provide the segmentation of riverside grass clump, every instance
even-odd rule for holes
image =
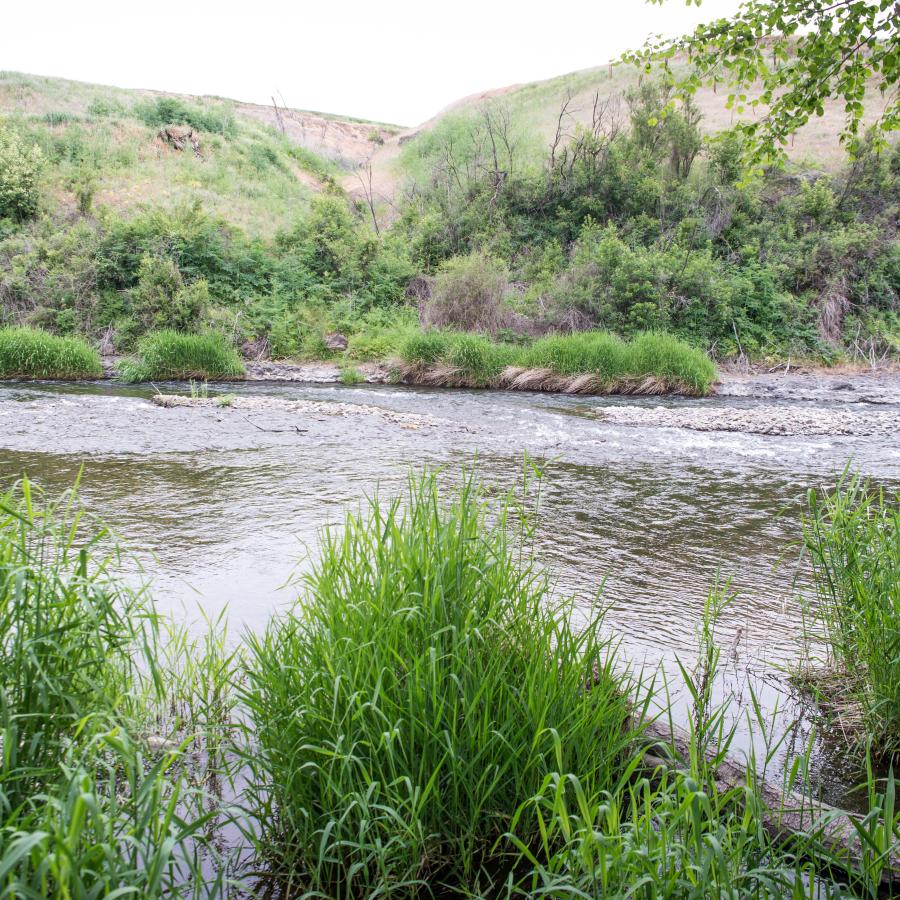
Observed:
[[[39,329],[23,327],[0,328],[0,379],[74,379],[99,377],[103,372],[99,354],[82,339],[75,337],[60,337]]]
[[[825,667],[813,667],[800,677],[815,689],[824,712],[833,714],[845,733],[860,742],[870,741],[875,749],[889,756],[900,757],[900,494],[878,486],[856,474],[845,472],[834,491],[820,493],[809,491],[808,510],[803,523],[804,544],[812,563],[815,585],[814,632],[823,639],[829,653]]]
[[[546,575],[536,568],[526,547],[530,529],[514,505],[504,504],[489,521],[475,481],[468,477],[451,503],[442,500],[433,474],[410,482],[405,502],[373,499],[363,513],[347,515],[342,535],[325,532],[320,556],[294,609],[272,621],[263,635],[249,638],[250,657],[244,699],[253,728],[251,807],[257,812],[257,846],[290,892],[338,898],[362,896],[429,896],[446,889],[477,892],[504,875],[519,855],[503,837],[516,818],[526,844],[539,839],[539,821],[516,811],[557,773],[576,773],[588,803],[599,803],[604,791],[614,791],[628,769],[630,707],[622,679],[612,674],[612,656],[593,619],[575,634],[565,608],[551,602]]]
[[[164,675],[155,662],[159,624],[147,595],[129,590],[110,575],[117,556],[106,530],[87,521],[73,491],[54,504],[44,500],[26,479],[0,498],[0,748],[0,892],[5,897],[216,896],[218,879],[207,882],[199,868],[200,828],[209,821],[180,764],[180,747],[155,753],[138,737],[152,709],[165,707]]]
[[[416,383],[473,387],[492,387],[522,390],[543,390],[590,394],[605,393],[638,394],[680,393],[701,396],[708,394],[716,377],[716,366],[702,351],[671,335],[654,331],[644,332],[627,341],[606,332],[585,332],[544,337],[524,346],[497,343],[482,335],[431,330],[409,336],[401,346],[400,360],[395,367],[402,379]]]
[[[237,351],[220,335],[215,333],[201,334],[189,334],[166,330],[149,333],[139,342],[136,356],[122,361],[119,368],[120,376],[127,382],[141,382],[155,380],[216,380],[242,377],[245,370]]]

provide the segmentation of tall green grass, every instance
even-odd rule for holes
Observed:
[[[219,334],[189,334],[166,330],[149,333],[139,342],[136,357],[122,361],[118,370],[125,381],[134,382],[157,380],[185,380],[196,379],[211,380],[241,377],[245,370],[240,357],[231,345]]]
[[[661,332],[645,332],[627,341],[605,332],[585,332],[543,337],[524,347],[497,343],[481,335],[431,330],[409,336],[400,348],[400,358],[410,366],[444,367],[452,372],[451,378],[475,386],[506,386],[506,382],[522,372],[507,376],[508,368],[533,371],[535,377],[520,379],[519,384],[537,389],[565,390],[582,376],[594,376],[593,389],[599,391],[649,391],[675,390],[697,395],[707,395],[716,377],[716,367],[706,354],[675,337]]]
[[[889,754],[900,754],[900,494],[878,487],[856,474],[845,473],[834,491],[808,494],[808,512],[803,521],[804,542],[812,563],[816,593],[815,620],[827,647],[835,677],[818,679],[824,706],[836,712],[847,730],[865,740],[873,740],[877,748]]]
[[[146,693],[161,695],[156,658],[158,624],[147,596],[128,590],[109,575],[117,554],[102,549],[110,544],[108,532],[87,522],[73,493],[52,504],[35,495],[31,484],[26,480],[0,499],[0,842],[0,892],[4,897],[201,896],[216,892],[215,878],[209,892],[199,870],[196,839],[206,819],[179,764],[179,748],[153,754],[135,737]]]
[[[119,554],[109,532],[86,518],[73,491],[51,504],[25,479],[0,500],[0,896],[22,898],[218,896],[229,888],[230,868],[218,852],[230,815],[221,802],[222,784],[244,782],[253,871],[277,875],[276,896],[646,897],[650,898],[878,896],[900,847],[900,818],[893,775],[881,778],[868,766],[868,812],[850,826],[860,845],[853,859],[828,840],[834,815],[790,834],[761,779],[784,748],[751,690],[752,721],[764,752],[748,754],[746,774],[733,775],[734,719],[728,706],[714,703],[720,661],[716,622],[729,601],[726,588],[711,590],[700,625],[698,664],[680,664],[690,710],[687,733],[678,739],[673,721],[650,742],[649,698],[637,682],[621,674],[595,616],[574,624],[570,605],[553,601],[548,575],[534,562],[533,496],[487,504],[471,476],[446,500],[434,475],[411,478],[407,496],[388,502],[373,499],[338,532],[325,531],[320,556],[295,606],[241,646],[229,642],[223,616],[208,621],[201,635],[160,622],[146,593],[130,591],[114,576]],[[853,478],[813,508],[806,525],[811,546],[825,546],[829,572],[859,571],[865,583],[878,566],[887,499]],[[808,782],[810,746],[784,768],[786,791]],[[842,635],[860,627],[851,613]],[[878,577],[890,589],[891,568]]]
[[[626,765],[630,709],[622,681],[611,673],[611,656],[594,619],[576,634],[565,609],[550,601],[548,583],[521,542],[529,538],[518,509],[505,504],[490,521],[473,479],[467,479],[450,503],[440,497],[435,477],[411,480],[405,502],[372,500],[364,512],[347,516],[342,534],[324,533],[320,558],[296,606],[250,641],[248,685],[244,698],[253,725],[251,806],[257,811],[259,847],[291,890],[330,897],[431,895],[443,884],[474,892],[519,857],[502,839],[522,803],[542,790],[551,773],[576,772],[588,802],[599,803],[604,791],[614,789]],[[537,818],[518,817],[526,843],[540,838]]]
[[[0,379],[71,379],[99,377],[103,370],[99,355],[83,339],[72,337],[60,337],[41,330],[23,327],[0,328]]]

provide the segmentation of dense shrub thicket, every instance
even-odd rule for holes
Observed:
[[[276,171],[311,162],[285,157],[280,134],[270,146],[244,134],[228,106],[159,98],[125,109],[95,110],[86,121],[21,120],[3,126],[0,153],[12,157],[0,195],[0,324],[36,325],[61,334],[82,333],[127,353],[145,331],[167,327],[185,331],[218,330],[238,345],[251,340],[276,356],[319,356],[324,333],[338,328],[372,351],[398,338],[384,336],[382,311],[414,309],[423,324],[484,332],[512,344],[550,332],[595,329],[628,336],[647,330],[668,331],[718,356],[887,356],[900,351],[900,242],[900,148],[879,153],[867,146],[835,177],[796,167],[749,181],[738,135],[701,139],[698,112],[689,106],[669,109],[665,91],[649,81],[621,100],[597,103],[593,122],[541,151],[533,135],[516,135],[499,107],[489,106],[465,115],[449,117],[405,146],[400,160],[407,182],[389,228],[373,229],[370,209],[348,202],[327,171],[316,172],[325,189],[294,224],[267,238],[256,237],[195,201],[172,208],[148,206],[127,215],[93,207],[97,180],[108,167],[124,166],[114,141],[90,142],[86,135],[109,127],[108,115],[131,116],[144,126],[182,121],[249,155],[246,162]],[[79,214],[61,213],[40,197],[39,153],[50,168],[65,168]],[[367,330],[372,315],[378,336],[369,341]],[[409,323],[409,313],[387,313]]]
[[[539,328],[591,325],[626,333],[658,327],[689,337],[720,355],[797,352],[831,355],[840,344],[875,352],[898,349],[900,148],[879,154],[865,145],[845,171],[833,178],[814,171],[772,171],[748,185],[739,137],[730,133],[701,141],[698,113],[689,107],[659,115],[669,99],[659,87],[647,82],[619,103],[598,104],[592,126],[579,128],[570,142],[539,159],[522,150],[505,117],[494,115],[445,119],[425,140],[412,142],[403,151],[411,179],[398,229],[406,233],[418,268],[446,272],[446,260],[469,254],[491,254],[510,269],[510,305]],[[493,151],[497,146],[509,149],[498,157]]]

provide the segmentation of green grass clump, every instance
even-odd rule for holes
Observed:
[[[519,364],[527,368],[546,368],[563,376],[576,376],[588,373],[598,374],[606,381],[624,377],[628,370],[628,355],[626,343],[612,334],[601,332],[584,332],[565,335],[552,335],[539,339],[522,353]]]
[[[365,382],[365,376],[358,368],[351,366],[345,366],[340,371],[340,380],[343,385],[351,386]]]
[[[452,381],[472,386],[506,386],[500,377],[506,367],[547,372],[560,379],[531,379],[526,384],[537,389],[565,390],[565,380],[587,375],[597,376],[601,391],[631,390],[641,381],[648,381],[647,392],[656,392],[660,389],[702,395],[708,394],[716,375],[715,365],[702,351],[671,335],[660,332],[644,332],[627,342],[607,332],[583,332],[547,336],[522,347],[495,342],[482,335],[448,331],[429,330],[410,335],[400,347],[400,357],[407,364],[424,368],[444,366],[453,371]]]
[[[99,355],[83,339],[72,337],[60,337],[38,329],[22,327],[0,329],[0,379],[71,379],[99,377],[103,370]]]
[[[272,622],[261,637],[251,637],[248,682],[244,698],[254,728],[250,801],[258,820],[258,846],[293,889],[331,897],[428,895],[442,883],[473,889],[487,878],[486,866],[496,877],[517,853],[503,839],[521,805],[543,789],[553,772],[575,772],[588,802],[595,803],[619,778],[628,741],[629,704],[594,620],[574,634],[566,611],[550,601],[548,581],[519,542],[530,540],[530,530],[510,536],[524,519],[507,504],[490,518],[474,483],[467,479],[451,503],[440,497],[434,476],[411,481],[405,501],[372,501],[364,514],[348,515],[342,535],[325,532],[320,557],[295,608]],[[527,842],[539,838],[537,818],[519,816],[517,828]]]
[[[844,476],[834,491],[820,495],[811,490],[808,498],[809,510],[804,521],[804,543],[812,561],[816,591],[815,619],[829,651],[830,661],[835,670],[818,681],[824,708],[834,710],[847,733],[872,740],[877,749],[887,754],[900,754],[900,494],[876,487],[858,475]]]
[[[132,382],[158,380],[225,379],[243,376],[245,370],[239,355],[223,337],[215,333],[203,334],[188,334],[166,330],[149,333],[139,342],[136,358],[121,361],[119,372],[125,381]]]
[[[65,495],[59,503],[46,503],[26,480],[0,498],[0,747],[0,878],[4,896],[66,898],[121,895],[151,897],[183,895],[192,880],[203,883],[189,840],[203,820],[184,818],[192,807],[187,781],[175,766],[177,750],[152,755],[133,736],[147,698],[162,684],[154,657],[158,626],[149,598],[126,588],[108,575],[116,551],[107,556],[98,547],[110,544],[106,530],[86,522],[74,494]]]
[[[401,358],[405,361],[413,364],[432,365],[442,360],[448,353],[450,345],[450,335],[446,332],[431,329],[411,333],[402,343],[399,350]]]

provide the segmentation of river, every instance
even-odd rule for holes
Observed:
[[[678,686],[676,656],[691,665],[705,596],[715,579],[729,579],[737,596],[722,616],[717,634],[725,662],[719,697],[733,697],[735,711],[745,708],[752,686],[782,731],[799,718],[793,744],[801,743],[809,727],[785,674],[801,657],[805,572],[798,562],[799,516],[807,489],[833,485],[848,462],[885,484],[900,485],[900,377],[840,380],[803,376],[732,382],[721,395],[706,400],[573,397],[547,394],[430,390],[378,385],[247,384],[210,387],[210,393],[314,402],[315,414],[234,406],[166,409],[150,402],[154,388],[99,384],[7,384],[0,387],[0,487],[25,473],[54,493],[70,485],[83,465],[82,497],[135,551],[128,577],[136,578],[139,563],[161,610],[193,622],[227,608],[233,634],[264,627],[268,617],[297,594],[286,582],[311,563],[319,528],[341,522],[342,511],[376,490],[389,495],[401,490],[409,472],[426,465],[442,467],[449,481],[472,462],[493,491],[509,489],[521,478],[524,452],[545,467],[537,548],[540,560],[554,572],[557,591],[585,607],[600,600],[608,609],[604,625],[618,643],[622,665],[667,671],[679,710],[686,695]],[[875,434],[766,434],[622,424],[603,420],[604,411],[636,408],[688,414],[698,408],[803,420],[811,410],[863,417],[877,413],[887,425]],[[845,801],[854,765],[822,739],[813,754],[817,780],[826,800]],[[185,385],[159,385],[163,393],[185,393]],[[748,746],[744,725],[737,746]]]

